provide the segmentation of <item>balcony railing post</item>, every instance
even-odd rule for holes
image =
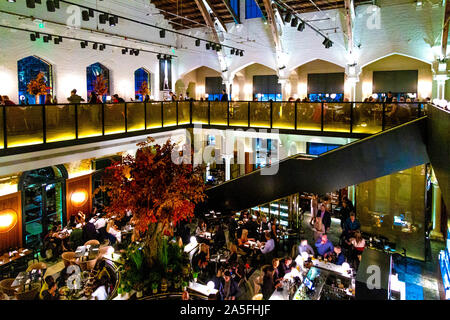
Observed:
[[[231,102],[227,101],[227,126],[231,125],[230,124],[230,103]]]
[[[194,121],[192,121],[193,117],[192,118],[193,112],[193,102],[194,101],[190,100],[190,123],[192,126],[192,122]]]
[[[7,149],[7,127],[6,110],[7,106],[3,106],[3,111],[2,109],[3,115],[3,135],[4,149]]]
[[[298,117],[297,110],[298,106],[297,108],[297,100],[295,103],[295,112],[294,110],[295,114],[294,116],[295,122],[294,127],[296,131],[297,129],[297,122],[298,118],[296,117]]]
[[[144,102],[144,130],[148,129],[147,128],[147,104],[148,103]]]
[[[248,126],[250,129],[251,124],[250,119],[251,112],[250,114],[251,103],[249,100],[248,105]]]
[[[43,143],[45,144],[47,139],[46,138],[46,129],[47,125],[46,120],[46,105],[42,105],[42,122],[43,138]]]
[[[164,127],[164,102],[161,102],[161,127]]]
[[[176,101],[176,125],[178,126],[179,121],[178,110],[179,110],[178,107],[179,109],[178,101]]]
[[[353,133],[353,120],[354,120],[353,116],[354,102],[351,102],[350,105],[350,133]]]
[[[124,112],[125,128],[125,133],[128,132],[128,107],[126,102],[125,101],[124,108]]]
[[[102,122],[102,134],[104,137],[105,133],[105,106],[103,102],[102,104],[101,112]]]
[[[323,133],[324,129],[324,104],[322,100],[321,105],[321,130]]]
[[[386,119],[385,115],[386,111],[386,106],[385,102],[383,102],[382,109],[382,131],[386,130],[385,129],[385,125]]]
[[[78,109],[79,105],[77,104],[75,104],[75,138],[78,139],[79,131],[78,126],[79,128],[78,123]]]
[[[208,100],[208,125],[211,125],[211,102],[212,101]]]
[[[270,127],[272,130],[273,122],[273,101],[270,101]]]

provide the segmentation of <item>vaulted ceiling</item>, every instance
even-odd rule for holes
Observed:
[[[182,29],[202,27],[206,26],[201,12],[198,7],[195,0],[151,0],[151,2],[158,9],[176,30]],[[282,2],[300,13],[307,12],[313,12],[318,10],[317,7],[321,10],[326,10],[344,8],[344,0],[337,1],[331,0],[283,0]],[[235,20],[230,9],[229,0],[206,0],[210,5],[212,10],[221,18],[224,23],[234,22]],[[264,16],[266,16],[266,14],[262,0],[255,0],[261,8]],[[372,2],[365,0],[355,0],[353,4],[357,5],[363,3],[367,3]],[[246,16],[244,12],[241,16],[242,17]],[[246,0],[240,0],[241,2]]]

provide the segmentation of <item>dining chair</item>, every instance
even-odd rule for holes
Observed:
[[[13,278],[8,278],[0,281],[0,291],[4,293],[9,296],[14,296],[17,291],[16,290],[17,287],[12,287],[12,283],[13,283],[15,279]]]

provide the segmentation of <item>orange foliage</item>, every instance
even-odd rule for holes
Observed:
[[[39,95],[46,95],[51,88],[52,87],[48,87],[46,83],[44,78],[45,74],[41,71],[36,77],[36,78],[30,81],[27,85],[27,92],[32,95],[38,96]]]
[[[153,145],[154,139],[150,137],[145,142],[138,144],[139,148],[135,158],[129,155],[123,158],[122,163],[116,163],[106,169],[104,183],[100,190],[107,191],[110,198],[110,205],[104,208],[109,215],[115,215],[119,219],[125,215],[127,209],[133,213],[132,221],[140,232],[144,232],[148,230],[150,223],[162,223],[164,232],[170,231],[180,220],[188,220],[193,217],[196,204],[203,202],[206,196],[204,192],[205,188],[202,173],[203,168],[199,167],[194,168],[189,164],[178,165],[172,161],[172,153],[179,154],[174,149],[175,145],[169,139],[163,146]]]
[[[104,79],[103,75],[101,74],[102,75],[97,76],[94,83],[94,92],[96,92],[98,96],[102,96],[106,95],[108,90],[107,83],[107,79]]]

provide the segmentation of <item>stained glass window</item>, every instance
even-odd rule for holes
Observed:
[[[134,76],[135,74],[135,92],[136,100],[143,101],[144,97],[140,92],[141,92],[141,88],[143,88],[143,84],[145,81],[150,92],[151,85],[150,87],[150,73],[146,70],[144,68],[140,68],[135,71]]]
[[[35,79],[40,72],[43,72],[45,81],[48,87],[52,87],[49,89],[49,93],[53,95],[53,77],[52,66],[47,62],[35,56],[29,56],[18,61],[18,75],[19,95],[19,99],[20,103],[27,104],[33,104],[37,103],[43,104],[45,101],[45,96],[43,95],[39,96],[39,101],[36,102],[35,96],[28,93],[27,90],[27,86],[30,81]]]
[[[96,80],[99,76],[103,75],[103,79],[106,80],[106,92],[102,97],[103,102],[106,102],[106,97],[110,95],[110,86],[109,71],[106,67],[99,63],[95,63],[87,67],[86,71],[87,85],[87,90],[88,98],[87,96],[88,101],[92,91],[94,91],[95,84]]]

